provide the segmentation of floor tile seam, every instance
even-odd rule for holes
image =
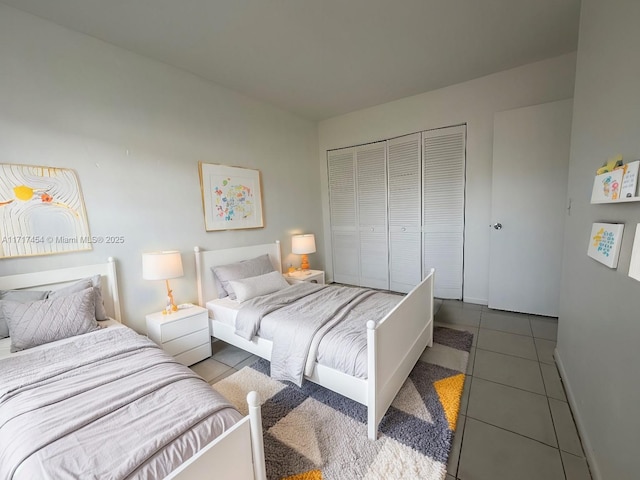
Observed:
[[[484,351],[498,354],[525,360],[536,363],[541,363],[537,360],[536,360],[529,358],[511,354],[488,349],[486,348],[482,348],[477,345],[476,346],[476,350],[482,350]]]
[[[552,426],[553,424],[554,435],[556,439],[560,453],[560,459],[564,474],[566,479],[568,478],[567,469],[566,469],[564,460],[561,451],[565,451],[560,448],[561,446],[557,431],[556,424],[551,406],[549,399],[549,397],[547,397],[547,401],[551,416]]]
[[[215,359],[214,356],[210,357],[209,358],[219,363],[229,367],[233,368],[243,362],[250,358],[251,354],[248,355],[248,356],[237,362],[232,365],[221,360]]]
[[[483,310],[482,313],[485,314],[498,316],[507,317],[519,318],[524,319],[528,321],[530,320],[529,315],[518,312],[507,311],[501,310],[497,310]]]
[[[478,376],[476,375],[477,378],[483,381],[492,383],[498,385],[507,387],[524,392],[533,394],[546,398],[551,398],[547,395],[536,392],[522,388],[495,381],[490,379],[484,378],[482,376]]]
[[[466,418],[471,418],[475,420],[500,429],[529,439],[558,450],[560,450],[558,440],[554,429],[554,437],[556,440],[556,445],[553,445],[540,440],[525,434],[509,429],[509,428],[494,424],[487,420],[476,417],[476,416],[465,414]]]
[[[211,385],[212,385],[223,379],[222,377],[226,375],[229,371],[230,370],[234,370],[234,374],[235,373],[239,370],[233,369],[235,368],[230,368],[221,374],[217,376],[209,382],[207,382]]]
[[[483,311],[482,305],[465,303],[464,305],[460,305],[444,301],[443,300],[441,307],[443,307],[462,310],[475,311]],[[471,305],[476,305],[474,306],[469,306]],[[463,303],[465,302],[460,302]]]
[[[575,432],[579,442],[581,451],[582,451],[582,455],[578,455],[574,453],[564,449],[560,448],[564,452],[583,458],[587,459],[586,458],[585,450],[582,438],[578,430],[573,411],[570,404],[567,400],[562,400],[551,397],[548,397],[549,404],[549,408],[551,409],[550,402],[552,400],[563,403],[567,404],[570,416],[574,426]],[[553,410],[551,410],[552,416],[553,419]],[[555,424],[554,427],[555,430]]]
[[[468,375],[469,368],[471,368],[472,373],[475,366],[475,359],[477,351],[477,347],[473,345],[472,345],[467,358],[468,359],[467,363],[467,367],[465,370],[465,374]],[[473,356],[472,353],[473,350],[476,350],[473,352]]]
[[[467,417],[466,413],[459,412],[459,415],[465,415],[465,420],[462,435],[460,442],[459,450],[457,462],[455,467],[455,471],[453,476],[458,480],[458,472],[462,455],[465,437],[465,434],[467,426]],[[469,391],[473,382],[473,378],[474,377],[470,376]],[[468,409],[468,399],[467,401],[467,411]]]
[[[531,390],[527,390],[527,389],[504,383],[499,382],[492,379],[484,378],[483,376],[477,375],[473,375],[476,377],[484,381],[486,381],[494,383],[500,385],[509,387],[526,392],[531,393],[549,398],[546,394],[542,394],[538,392]]]
[[[232,370],[235,368],[231,367],[229,367],[221,373],[214,378],[218,378],[223,375],[227,373],[228,372],[230,371],[228,370]]]
[[[483,327],[481,324],[479,327],[480,330],[488,330],[496,332],[506,333],[520,336],[521,337],[529,338],[534,339],[535,337],[529,335],[516,333],[514,332],[507,331],[494,329],[486,327]],[[534,341],[534,345],[535,347],[535,343]]]
[[[496,328],[492,328],[484,326],[482,326],[482,320],[479,328],[485,330],[497,331],[498,332],[507,333],[521,336],[529,338],[534,338],[533,335],[524,334],[506,330],[501,330]]]
[[[488,422],[466,415],[468,419],[469,418],[473,418],[474,420],[484,424],[501,430],[507,432],[511,433],[535,442],[546,447],[551,448],[557,451],[559,456],[561,456],[559,446],[553,446],[539,440],[505,428],[500,426],[494,425]],[[466,421],[465,426],[466,428]],[[464,436],[463,439],[464,441]]]
[[[451,328],[452,325],[457,327],[466,328],[478,329],[481,327],[472,325],[462,324],[457,323],[443,322],[438,320],[434,320],[434,326],[442,326],[440,327],[447,326],[444,328]],[[436,321],[439,325],[435,325]],[[472,333],[474,332],[470,332],[468,333]]]

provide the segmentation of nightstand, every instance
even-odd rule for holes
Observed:
[[[184,308],[170,314],[165,314],[158,312],[146,316],[147,336],[161,347],[165,351],[181,363],[187,366],[191,365],[211,356],[211,341],[209,327],[208,313],[206,309],[195,305],[191,307]]]
[[[323,286],[325,283],[325,272],[316,270],[308,270],[306,274],[301,271],[297,271],[292,274],[287,273],[284,276],[288,283],[292,284],[305,282],[322,284]]]

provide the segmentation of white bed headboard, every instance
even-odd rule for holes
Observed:
[[[122,319],[118,290],[116,267],[116,260],[110,256],[106,263],[59,269],[30,273],[5,276],[0,277],[0,290],[17,290],[21,289],[30,290],[44,289],[49,290],[55,290],[79,280],[101,274],[101,287],[104,304],[107,315],[121,323]]]
[[[204,307],[207,301],[218,298],[216,281],[211,267],[232,263],[257,257],[264,254],[268,254],[272,264],[276,270],[282,273],[282,267],[280,241],[276,241],[273,243],[217,250],[206,251],[198,247],[194,247],[196,266],[196,272],[198,296],[198,301],[199,305]]]

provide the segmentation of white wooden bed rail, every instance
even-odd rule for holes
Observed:
[[[240,479],[255,480],[267,480],[265,464],[260,399],[256,391],[252,391],[248,395],[249,414],[209,444],[171,473],[166,480],[236,480]]]
[[[433,345],[433,287],[435,270],[431,269],[429,275],[417,286],[377,324],[373,321],[367,322],[368,376],[368,438],[376,439],[378,425],[426,347]]]

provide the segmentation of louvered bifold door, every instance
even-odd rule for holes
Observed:
[[[333,269],[333,278],[335,282],[358,285],[360,276],[359,267],[359,238],[357,221],[355,161],[355,148],[328,151],[328,173],[330,205]]]
[[[421,133],[414,134],[388,140],[388,204],[389,226],[389,264],[390,290],[407,293],[421,281],[421,194]]]
[[[462,299],[463,273],[464,205],[465,175],[466,126],[462,125],[423,132],[423,277],[432,268],[436,269],[434,295],[439,298]]]
[[[374,288],[389,289],[388,250],[386,154],[386,142],[378,142],[357,147],[356,152],[357,194],[360,259],[360,280],[359,285]]]

